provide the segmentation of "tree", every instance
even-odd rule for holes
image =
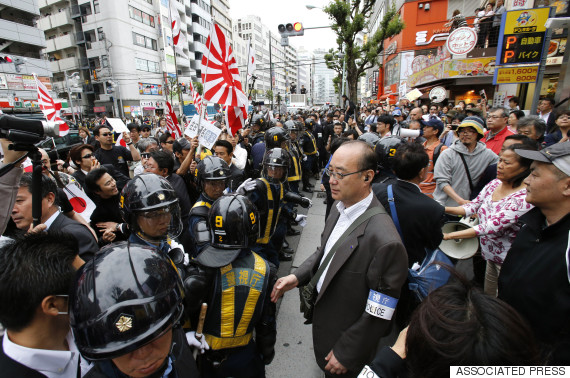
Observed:
[[[347,95],[353,102],[357,103],[357,91],[358,79],[370,68],[381,65],[380,58],[383,47],[384,40],[398,34],[405,28],[394,5],[387,11],[375,33],[367,38],[366,44],[356,45],[356,37],[366,29],[371,30],[370,18],[376,2],[381,0],[334,0],[323,9],[329,16],[333,22],[331,26],[337,37],[338,50],[343,52],[346,63],[346,79],[349,90]],[[337,58],[331,49],[325,56],[328,68],[335,70],[341,77],[342,73],[343,59]]]
[[[273,91],[271,90],[266,90],[265,95],[268,100],[273,101],[274,95],[273,96]]]
[[[201,96],[203,93],[203,87],[202,83],[198,82],[192,82],[193,87],[195,91],[197,91]]]

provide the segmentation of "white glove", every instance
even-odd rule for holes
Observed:
[[[248,192],[254,190],[256,186],[255,180],[249,178],[243,182],[238,188],[236,191],[237,194],[244,195]]]
[[[206,341],[204,336],[203,335],[199,341],[198,338],[197,340],[195,331],[191,331],[186,333],[186,337],[189,345],[194,348],[199,350],[200,354],[204,354],[205,350],[209,350],[210,348],[207,342]]]
[[[302,161],[307,161],[307,157],[308,156],[304,155]]]
[[[298,214],[295,219],[296,223],[297,221],[301,227],[305,227],[307,222],[306,219],[307,219],[307,215],[302,214]]]

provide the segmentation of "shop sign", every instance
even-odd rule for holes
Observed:
[[[561,56],[557,56],[559,57],[551,57],[547,58],[546,63],[546,65],[561,65],[563,61],[563,57]]]
[[[545,24],[549,16],[550,7],[511,11],[504,13],[501,22],[500,37],[497,52],[497,65],[528,63],[540,63],[542,53],[545,40],[545,33],[546,29]]]
[[[479,58],[455,59],[449,60],[444,62],[445,66],[443,72],[443,78],[472,77],[494,75],[496,57],[481,57]]]
[[[422,84],[430,82],[441,79],[443,75],[443,62],[439,62],[422,70],[411,75],[408,79],[408,87],[412,88]]]
[[[94,107],[93,109],[94,113],[101,113],[106,112],[106,108],[105,106],[102,106],[98,107]]]
[[[440,86],[439,86],[432,88],[432,89],[429,94],[429,100],[435,103],[440,103],[445,100],[447,96],[447,92],[445,88]]]
[[[387,56],[395,53],[397,49],[397,41],[393,41],[388,47],[385,52],[386,57]]]
[[[451,54],[458,55],[463,55],[468,53],[473,50],[477,42],[477,34],[474,28],[468,27],[462,27],[453,31],[449,36],[446,42],[446,46],[448,50]]]
[[[145,101],[141,100],[140,102],[140,106],[143,108],[153,108],[151,109],[158,108],[164,108],[165,106],[165,105],[164,101]]]
[[[449,33],[450,32],[441,30],[442,31],[434,31],[431,37],[431,38],[428,39],[428,31],[423,30],[425,31],[420,31],[416,32],[416,40],[415,44],[418,46],[425,46],[430,44],[435,41],[442,41],[446,40],[449,35]]]
[[[532,8],[534,5],[534,0],[508,0],[506,5],[508,10],[512,10],[527,9]]]
[[[519,66],[517,67],[499,67],[495,70],[495,74],[493,82],[494,85],[505,84],[523,83],[527,83],[536,82],[537,77],[538,73],[538,66]]]
[[[139,82],[139,94],[144,95],[158,95],[162,96],[162,85],[157,84],[143,83]]]
[[[10,74],[6,74],[6,77],[8,89],[19,90],[24,90],[23,80],[22,79],[22,75]]]

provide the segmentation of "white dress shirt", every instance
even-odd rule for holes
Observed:
[[[78,365],[81,359],[81,376],[83,376],[91,367],[87,361],[82,359],[76,346],[71,332],[69,332],[66,338],[69,346],[70,351],[61,351],[38,349],[29,348],[21,346],[12,342],[6,334],[3,339],[3,349],[6,356],[29,368],[37,371],[45,375],[49,378],[76,378],[78,371]]]
[[[247,151],[238,144],[236,144],[236,146],[233,152],[233,156],[232,160],[238,169],[242,170],[245,168],[247,161]]]
[[[338,240],[354,221],[367,210],[371,203],[373,198],[373,193],[372,190],[367,197],[359,202],[345,209],[344,203],[340,202],[337,204],[337,208],[340,214],[336,224],[327,241],[325,246],[325,250],[323,256],[319,265],[322,264],[331,249]],[[319,293],[330,265],[330,261],[329,264],[321,276],[317,284],[317,290]]]
[[[60,213],[59,209],[58,211],[57,211],[48,218],[44,223],[46,226],[46,230],[50,230],[49,229],[54,221]]]
[[[545,114],[539,113],[539,117],[546,123],[548,122],[549,117],[551,113],[552,112],[549,112]]]

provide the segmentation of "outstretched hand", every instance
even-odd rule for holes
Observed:
[[[289,275],[278,279],[274,286],[273,290],[271,294],[271,301],[276,303],[281,296],[286,292],[298,286],[298,278],[293,274]]]

